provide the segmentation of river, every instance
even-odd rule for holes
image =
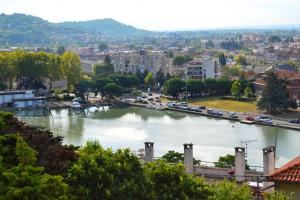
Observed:
[[[218,157],[227,154],[234,154],[234,147],[239,146],[244,146],[241,141],[255,140],[248,144],[247,158],[249,165],[262,166],[262,148],[275,144],[276,127],[263,126],[257,125],[248,125],[237,122],[171,111],[164,111],[154,110],[137,107],[114,108],[104,107],[97,108],[93,107],[85,110],[77,111],[66,109],[52,110],[50,116],[43,116],[41,112],[35,111],[23,111],[15,113],[25,122],[31,125],[43,127],[52,131],[56,137],[56,135],[64,137],[63,143],[81,146],[85,144],[87,140],[99,140],[102,145],[113,149],[128,147],[134,151],[144,148],[144,142],[149,141],[154,142],[155,157],[160,157],[169,150],[174,150],[179,152],[183,152],[183,143],[194,143],[194,158],[206,161],[217,161]],[[300,131],[278,128],[277,131],[277,154],[276,167],[279,167],[300,154]]]

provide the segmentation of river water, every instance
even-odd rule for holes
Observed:
[[[99,140],[104,147],[109,147],[113,149],[128,147],[134,151],[144,148],[144,142],[149,141],[154,142],[155,157],[160,157],[169,150],[174,150],[179,152],[183,152],[183,143],[194,143],[194,157],[203,161],[217,161],[218,157],[227,154],[234,154],[234,147],[241,146],[245,146],[242,141],[255,140],[247,145],[247,158],[249,165],[262,166],[262,148],[275,144],[276,132],[276,128],[274,127],[255,125],[248,125],[237,122],[171,111],[164,111],[154,110],[137,107],[111,108],[107,107],[94,108],[78,111],[68,109],[52,110],[50,116],[43,116],[41,111],[24,111],[16,113],[22,120],[31,125],[48,128],[56,135],[64,137],[63,144],[71,144],[81,146],[85,144],[87,140]],[[277,154],[276,167],[279,167],[300,154],[300,131],[277,128]]]

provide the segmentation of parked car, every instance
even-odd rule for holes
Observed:
[[[188,103],[186,102],[180,102],[179,105],[184,106],[188,106]]]
[[[265,125],[266,124],[272,125],[273,123],[272,119],[265,119],[262,121]]]
[[[291,119],[287,122],[294,124],[300,124],[300,119],[294,118],[295,119]]]
[[[206,110],[206,107],[204,106],[200,106],[197,108],[204,110]]]
[[[153,94],[152,93],[148,93],[148,96],[153,96]]]
[[[191,107],[189,108],[193,111],[199,112],[203,112],[201,111],[203,110],[198,107]]]
[[[250,116],[248,116],[247,115],[246,120],[251,121],[255,121],[254,117]]]
[[[231,118],[237,119],[238,117],[238,116],[235,112],[231,112],[227,115]]]
[[[270,117],[266,116],[256,116],[255,119],[255,121],[262,122],[264,122],[266,120],[272,120]]]
[[[207,112],[209,114],[214,114],[214,110],[212,109],[208,109]]]

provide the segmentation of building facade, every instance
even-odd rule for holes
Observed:
[[[147,71],[152,73],[155,75],[160,69],[165,74],[170,73],[171,74],[173,58],[169,57],[167,53],[159,51],[123,51],[121,52],[117,52],[110,55],[111,57],[115,72],[130,73],[136,73],[138,70],[142,72]]]

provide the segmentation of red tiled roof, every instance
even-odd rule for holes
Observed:
[[[289,182],[300,183],[300,156],[299,156],[294,159],[275,171],[275,172],[268,177],[269,180],[276,182]]]
[[[287,79],[300,79],[300,73],[287,71],[288,70],[279,70],[275,72],[278,77],[282,79],[286,78]]]

